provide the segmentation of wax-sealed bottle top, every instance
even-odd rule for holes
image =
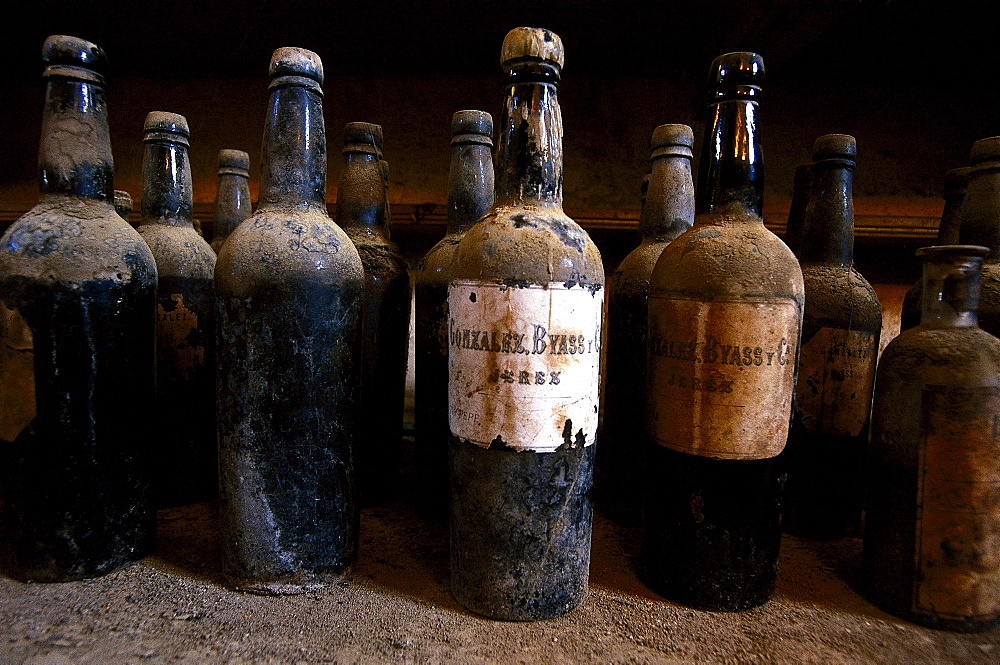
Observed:
[[[163,141],[180,144],[185,147],[189,147],[190,130],[185,117],[176,113],[157,111],[148,112],[144,125],[144,143]]]
[[[813,156],[814,163],[832,160],[841,162],[835,165],[853,169],[856,164],[856,140],[853,136],[842,134],[831,134],[818,137],[814,143]]]
[[[350,122],[345,125],[343,154],[357,152],[379,156],[379,149],[382,139],[381,127],[377,124],[364,122]]]
[[[760,55],[752,52],[732,52],[718,56],[711,64],[709,78],[709,86],[711,97],[714,102],[730,99],[749,99],[758,97],[761,93],[761,88],[765,75],[763,59]]]
[[[219,162],[218,175],[232,174],[245,177],[249,177],[249,156],[247,152],[241,150],[231,149],[222,149],[219,153],[218,158]]]
[[[492,146],[493,119],[491,115],[487,112],[476,110],[462,110],[454,113],[451,124],[452,136],[451,144],[456,145],[468,143]]]
[[[671,156],[692,158],[693,140],[693,131],[688,125],[680,124],[665,124],[655,127],[651,140],[652,159]]]
[[[504,39],[501,51],[501,63],[505,68],[518,61],[540,61],[554,64],[557,68],[557,73],[564,65],[564,51],[562,42],[558,35],[548,30],[528,27],[518,27],[508,32]]]
[[[59,77],[80,80],[104,86],[104,72],[107,67],[107,58],[103,50],[98,45],[80,38],[63,35],[52,35],[45,40],[42,50],[42,59],[46,66],[42,77]]]
[[[298,82],[293,79],[301,77],[313,80],[321,85],[324,80],[324,72],[321,58],[315,53],[307,49],[295,47],[280,47],[273,52],[269,68],[269,74],[272,79],[278,79],[289,78],[285,83],[292,84],[305,84],[305,82]],[[273,80],[271,86],[273,87],[283,81]]]

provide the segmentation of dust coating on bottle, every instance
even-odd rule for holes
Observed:
[[[468,610],[494,618],[524,621],[555,617],[573,609],[585,597],[589,570],[592,515],[589,496],[596,445],[576,445],[577,431],[570,425],[570,439],[551,453],[518,452],[509,445],[482,447],[452,435],[449,449],[452,489],[450,520],[452,593]],[[503,51],[507,93],[504,113],[498,125],[497,184],[496,203],[482,219],[467,232],[457,248],[452,281],[504,285],[508,289],[536,288],[555,283],[591,296],[603,290],[604,276],[600,254],[586,233],[562,211],[562,120],[555,89],[563,62],[561,40],[549,31],[520,27],[507,35]],[[513,401],[504,416],[505,422],[517,422],[523,405]],[[581,441],[594,441],[594,430],[581,432]],[[483,428],[503,431],[502,423],[483,423]],[[567,428],[564,419],[551,423],[560,433]],[[599,329],[599,316],[587,329]],[[484,329],[501,331],[503,326],[491,326]],[[449,316],[456,306],[449,301]],[[597,382],[590,387],[596,396]]]
[[[31,407],[23,400],[0,401],[3,444],[0,448],[3,537],[1,559],[5,574],[26,581],[67,581],[103,575],[152,551],[156,519],[148,504],[147,457],[135,434],[147,427],[154,380],[153,352],[156,267],[147,245],[113,209],[113,172],[103,78],[96,69],[105,66],[104,53],[94,44],[74,37],[52,36],[43,47],[47,84],[39,157],[41,201],[7,230],[0,242],[0,288],[6,320],[0,354],[4,387],[17,369],[8,362],[15,357],[25,373],[19,379],[35,393]]]
[[[1000,341],[976,326],[977,292],[984,247],[952,246],[925,249],[924,314],[920,325],[900,334],[886,348],[878,366],[868,461],[869,482],[862,566],[865,596],[881,608],[903,618],[934,628],[967,632],[985,630],[1000,624],[1000,553],[997,536],[1000,531],[1000,441],[995,424],[1000,420]]]
[[[990,137],[975,142],[970,152],[970,171],[966,195],[959,212],[960,240],[962,244],[980,245],[989,248],[990,253],[983,264],[978,314],[979,325],[985,331],[995,336],[1000,336],[1000,206],[998,202],[1000,195],[1000,137]]]
[[[272,84],[264,137],[260,208],[226,240],[216,266],[218,333],[218,379],[221,546],[223,569],[227,582],[237,589],[264,594],[298,593],[339,580],[349,570],[357,551],[358,517],[352,452],[357,421],[359,331],[363,270],[353,243],[326,213],[326,146],[321,99],[322,63],[310,50],[285,48],[276,50],[271,64]]]
[[[220,252],[222,245],[235,228],[252,213],[252,205],[249,187],[249,155],[242,150],[224,149],[219,151],[218,184],[215,200],[213,234],[211,247],[216,254]]]

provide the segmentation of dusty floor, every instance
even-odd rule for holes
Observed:
[[[67,584],[27,585],[0,578],[0,663],[241,663],[245,662],[428,663],[803,663],[1000,663],[1000,629],[974,636],[927,630],[892,618],[865,602],[852,588],[861,547],[858,539],[822,544],[785,537],[777,596],[762,608],[735,614],[697,612],[672,604],[647,591],[633,573],[635,531],[616,527],[598,515],[595,532],[590,596],[578,610],[555,620],[526,624],[504,623],[477,618],[460,608],[449,594],[445,529],[425,521],[401,504],[363,513],[363,543],[355,572],[337,587],[297,596],[272,598],[232,593],[220,585],[214,509],[207,503],[161,512],[159,553],[102,579]]]

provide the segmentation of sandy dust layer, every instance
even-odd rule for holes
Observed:
[[[240,663],[244,662],[429,663],[694,663],[1000,663],[1000,629],[972,636],[927,630],[890,617],[863,600],[854,589],[860,552],[859,539],[817,543],[785,537],[777,595],[764,607],[742,613],[705,613],[677,606],[648,591],[634,575],[637,531],[616,527],[598,515],[595,532],[590,595],[581,607],[560,619],[526,624],[497,622],[470,615],[448,593],[447,529],[421,519],[401,503],[364,512],[361,553],[354,573],[334,588],[291,597],[258,597],[232,592],[220,585],[216,513],[209,503],[160,512],[158,554],[98,580],[60,584],[24,584],[0,578],[0,663]]]

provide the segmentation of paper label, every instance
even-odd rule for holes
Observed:
[[[13,441],[27,427],[36,415],[33,338],[32,331],[18,311],[8,309],[0,302],[0,440]]]
[[[482,447],[503,446],[521,451],[551,452],[562,446],[593,445],[597,426],[603,290],[555,283],[512,286],[474,281],[453,281],[449,289],[449,417],[452,434]]]
[[[836,436],[859,436],[869,415],[878,347],[875,335],[868,332],[822,327],[812,338],[801,346],[796,395],[796,411],[802,424],[807,431]]]
[[[662,296],[650,298],[649,384],[650,400],[647,425],[651,436],[661,445],[685,453],[725,459],[762,459],[777,456],[786,444],[795,374],[795,364],[801,317],[799,305],[791,298],[717,298],[711,301]]]
[[[205,352],[201,334],[198,330],[198,317],[196,313],[186,308],[182,294],[170,294],[164,302],[164,297],[159,298],[157,331],[158,337],[158,362],[174,369],[174,371],[186,377],[197,367],[205,363]]]
[[[1000,615],[1000,388],[994,387],[961,390],[929,385],[923,390],[922,403],[924,444],[921,450],[919,471],[914,610],[957,619],[971,618],[987,620]]]

